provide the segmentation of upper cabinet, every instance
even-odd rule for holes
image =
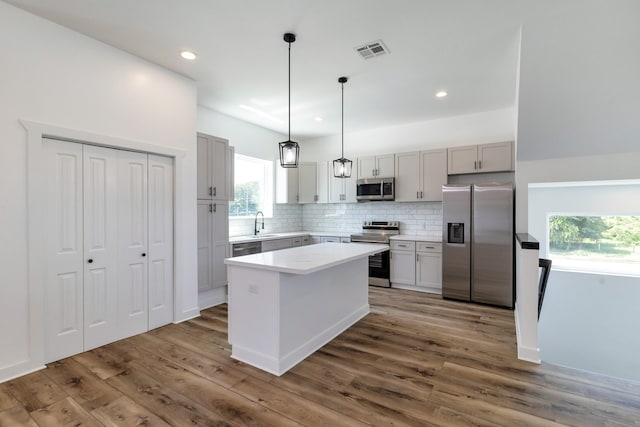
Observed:
[[[360,157],[357,160],[357,178],[362,179],[378,177],[384,178],[393,177],[395,176],[395,154],[389,154],[387,155]]]
[[[513,141],[450,148],[448,148],[448,175],[458,174],[496,172],[510,171],[514,170],[514,158]]]
[[[318,201],[318,165],[314,162],[300,162],[298,169],[298,203],[314,203]]]
[[[419,152],[401,153],[395,156],[396,163],[395,200],[400,202],[405,201],[442,201],[442,185],[447,183],[447,149],[439,149]]]
[[[298,203],[299,195],[299,168],[282,168],[279,163],[276,163],[276,203],[289,204],[293,204]]]
[[[322,161],[320,162],[301,162],[298,168],[293,168],[287,169],[276,166],[276,203],[298,203],[302,204],[313,203],[329,203],[329,192],[330,180],[334,177],[330,177],[332,162]],[[353,202],[355,202],[355,181],[353,184]],[[346,193],[341,190],[340,194]],[[342,202],[342,200],[335,202]]]
[[[328,190],[328,203],[357,203],[356,196],[357,191],[356,186],[356,178],[353,174],[348,178],[337,178],[333,175],[331,163],[329,169]]]
[[[228,140],[209,135],[198,133],[197,138],[197,198],[201,200],[228,200],[229,196],[229,179],[230,167],[228,163],[229,155],[229,147]]]

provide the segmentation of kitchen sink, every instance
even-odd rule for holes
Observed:
[[[252,238],[257,238],[272,237],[276,237],[279,235],[275,234],[261,234],[257,235],[249,236]]]

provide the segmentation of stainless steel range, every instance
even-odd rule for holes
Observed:
[[[350,237],[351,242],[364,243],[390,244],[390,236],[399,234],[399,222],[395,221],[363,221],[362,234],[352,234]],[[369,257],[369,285],[385,287],[390,287],[390,251],[387,250]]]

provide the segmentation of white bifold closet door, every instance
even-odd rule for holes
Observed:
[[[46,361],[50,362],[170,323],[173,319],[173,162],[170,158],[69,142],[45,139],[47,184],[45,249],[47,262],[45,286],[46,326]]]

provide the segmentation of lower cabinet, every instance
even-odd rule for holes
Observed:
[[[262,241],[262,252],[268,252],[283,249],[289,248],[293,246],[293,239],[289,238],[284,239],[268,240]],[[301,238],[295,238],[299,240]],[[296,246],[300,246],[299,244]]]
[[[223,302],[226,298],[227,273],[224,259],[229,257],[228,230],[228,203],[223,201],[205,200],[199,200],[197,209],[198,225],[198,303],[201,310]]]
[[[390,279],[392,286],[397,285],[427,292],[441,294],[442,260],[441,247],[441,243],[406,241],[391,241],[391,258]]]
[[[415,242],[411,242],[405,241],[399,242],[391,241],[391,255],[390,278],[391,284],[415,285],[416,274],[415,263]]]
[[[426,243],[418,242],[416,249],[416,285],[432,292],[441,294],[442,290],[442,255],[440,243]]]

